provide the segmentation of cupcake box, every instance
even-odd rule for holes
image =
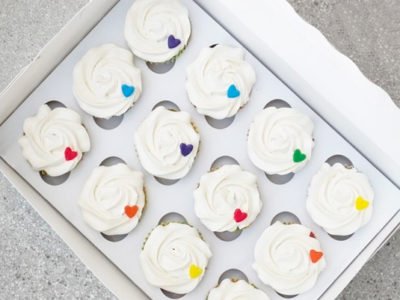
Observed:
[[[100,279],[120,298],[141,299],[170,299],[161,290],[150,285],[145,281],[139,260],[139,255],[145,238],[161,219],[182,217],[200,231],[213,253],[203,279],[196,288],[181,299],[204,299],[209,291],[218,284],[224,272],[241,276],[268,294],[271,299],[284,299],[260,281],[251,266],[254,261],[254,248],[257,240],[266,227],[274,221],[297,220],[314,231],[324,250],[326,265],[314,288],[294,299],[332,298],[338,294],[368,259],[400,224],[399,180],[400,160],[400,139],[395,140],[393,133],[400,132],[400,113],[385,93],[364,78],[352,64],[329,45],[318,32],[300,19],[284,0],[267,1],[251,0],[244,7],[240,0],[222,0],[182,1],[189,10],[192,29],[189,45],[165,74],[153,71],[158,67],[136,58],[136,65],[142,72],[143,93],[135,106],[122,117],[106,121],[96,119],[80,110],[72,92],[72,74],[74,66],[89,49],[110,42],[127,49],[123,32],[125,16],[133,1],[98,0],[89,2],[43,50],[33,63],[26,67],[0,96],[0,139],[1,170],[43,217]],[[91,171],[109,157],[118,157],[135,169],[143,171],[134,148],[134,132],[145,117],[163,100],[183,111],[189,112],[201,137],[200,149],[191,171],[182,179],[168,186],[144,171],[147,200],[146,210],[136,228],[120,241],[110,241],[87,226],[80,213],[78,202],[80,192]],[[244,48],[246,61],[255,68],[257,79],[250,100],[229,125],[224,129],[198,113],[188,99],[185,89],[186,67],[195,60],[201,49],[217,43]],[[40,105],[51,101],[57,101],[79,113],[90,136],[92,145],[91,151],[85,154],[78,166],[67,177],[48,183],[23,160],[18,144],[24,120],[35,113]],[[247,131],[255,114],[275,100],[282,100],[311,118],[314,123],[315,146],[310,161],[286,183],[282,184],[282,178],[267,176],[250,162],[246,149]],[[368,176],[375,192],[373,216],[368,224],[349,238],[342,240],[330,236],[311,220],[306,210],[307,189],[312,177],[330,157],[329,162],[350,160],[351,164]],[[260,214],[250,227],[225,241],[207,229],[195,215],[193,193],[202,175],[211,169],[215,160],[233,162],[232,157],[244,169],[256,174],[263,206]],[[222,26],[230,28],[228,34]]]

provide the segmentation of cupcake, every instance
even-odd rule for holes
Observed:
[[[169,110],[161,105],[153,110],[150,114],[140,125],[135,133],[135,144],[139,159],[144,169],[149,173],[157,177],[170,180],[175,180],[184,177],[190,170],[197,154],[199,148],[200,138],[191,121],[190,115],[186,112]]]
[[[24,157],[30,164],[34,170],[39,171],[44,175],[53,176],[60,176],[69,172],[74,169],[82,158],[83,154],[90,150],[90,140],[87,132],[81,121],[81,117],[73,110],[63,107],[59,107],[52,110],[48,105],[44,104],[39,109],[37,115],[26,119],[23,126],[23,136],[19,139],[19,143],[22,149],[22,153]]]
[[[269,300],[269,297],[262,291],[247,282],[243,280],[228,279],[224,279],[219,285],[211,290],[208,295],[207,300],[235,300],[240,299],[263,300]]]
[[[144,190],[143,173],[132,170],[125,164],[120,163],[112,166],[100,166],[94,169],[85,184],[79,198],[79,203],[85,222],[95,230],[110,236],[115,235],[123,235],[128,233],[136,227],[141,217],[146,202]]]
[[[90,49],[77,64],[74,69],[73,76],[73,93],[81,108],[90,115],[100,118],[108,119],[114,116],[119,116],[125,113],[129,108],[133,106],[140,96],[142,88],[141,77],[141,73],[139,69],[135,67],[132,53],[125,49],[112,44],[106,44],[99,47]]]
[[[244,52],[242,49],[221,45],[217,45],[211,48],[209,47],[203,49],[198,57],[187,69],[187,79],[186,88],[190,100],[199,113],[217,119],[224,119],[236,115],[240,108],[244,106],[249,100],[251,91],[256,79],[256,75],[252,66],[244,60]]]
[[[180,0],[136,0],[128,12],[125,23],[125,38],[129,46],[134,54],[147,62],[156,63],[162,63],[170,61],[179,55],[187,45],[191,32],[191,27],[188,10],[182,5]]]
[[[278,221],[265,230],[257,242],[255,248],[255,260],[253,267],[257,273],[261,281],[266,284],[271,286],[276,292],[286,296],[292,296],[303,293],[311,289],[315,284],[318,278],[320,272],[324,269],[326,264],[324,255],[319,242],[315,237],[311,230],[302,225],[298,224],[284,225]]]
[[[203,175],[197,188],[194,192],[195,206],[195,212],[205,226],[211,231],[216,232],[233,231],[247,227],[255,220],[261,209],[262,205],[257,185],[257,180],[256,176],[249,172],[242,170],[240,166],[236,165],[225,165],[220,168]]]
[[[332,166],[326,163],[324,163],[318,173],[314,175],[308,190],[308,195],[306,204],[307,210],[314,222],[323,227],[326,232],[332,235],[343,236],[351,235],[367,223],[371,218],[373,207],[374,192],[366,176],[358,171],[354,168],[347,168],[338,162]]]
[[[249,156],[254,165],[269,175],[285,175],[291,173],[295,173],[305,166],[310,159],[314,143],[312,134],[313,132],[313,123],[309,117],[299,112],[292,108],[284,107],[285,108],[267,107],[256,115],[250,127],[248,134],[247,146]]]
[[[150,234],[144,244],[140,257],[140,261],[145,277],[150,284],[172,293],[181,294],[185,294],[190,292],[198,285],[202,278],[206,269],[209,260],[212,255],[210,248],[202,238],[196,229],[186,224],[172,222],[165,225],[158,225]]]

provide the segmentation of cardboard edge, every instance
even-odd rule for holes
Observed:
[[[396,232],[399,227],[400,221],[400,212],[398,212],[375,237],[370,243],[360,254],[352,263],[332,284],[321,297],[320,299],[327,300],[332,299],[336,299],[339,295],[361,269],[386,243]]]
[[[9,181],[30,204],[35,210],[51,227],[57,234],[73,251],[78,257],[111,292],[120,299],[148,299],[134,283],[127,277],[113,264],[90,242],[74,227],[61,215],[55,209],[8,165],[0,158],[0,170]]]
[[[95,0],[89,2],[83,7],[79,11],[43,48],[33,60],[19,72],[16,76],[0,94],[0,103],[2,104],[0,110],[0,126],[8,117],[53,70],[71,51],[86,35],[108,12],[120,0]],[[22,83],[25,88],[20,88]],[[46,60],[41,58],[46,56]]]

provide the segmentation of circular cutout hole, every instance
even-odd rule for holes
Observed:
[[[291,172],[293,173],[291,173],[284,175],[280,175],[276,174],[272,175],[265,173],[264,173],[268,179],[270,181],[275,184],[280,185],[286,184],[287,183],[292,180],[295,175],[295,173]]]
[[[159,102],[151,109],[153,110],[160,106],[162,106],[169,110],[176,111],[180,111],[180,109],[178,105],[173,102],[169,100],[164,100]]]
[[[298,295],[286,295],[276,292],[278,295],[282,297],[287,299],[296,297]]]
[[[159,220],[158,225],[174,222],[179,223],[187,223],[186,218],[180,214],[176,212],[171,212],[166,214]]]
[[[216,129],[222,129],[226,128],[232,124],[235,118],[235,116],[233,116],[229,118],[221,119],[222,120],[212,118],[208,116],[205,116],[205,118],[208,124],[212,127]]]
[[[273,100],[267,103],[264,107],[265,108],[271,107],[282,108],[286,107],[290,108],[291,106],[285,101],[280,99],[277,99]]]
[[[109,130],[113,129],[117,127],[122,123],[123,119],[124,116],[122,115],[120,116],[114,116],[108,119],[93,117],[94,120],[96,124],[100,127],[104,129]]]
[[[215,170],[222,167],[222,166],[227,165],[239,165],[238,161],[230,156],[222,156],[218,158],[211,164],[210,170]]]
[[[241,235],[242,231],[243,230],[238,229],[232,232],[228,231],[220,232],[214,232],[215,236],[221,240],[224,241],[232,241],[239,237]]]
[[[41,171],[39,173],[43,181],[50,185],[55,186],[59,185],[65,182],[69,178],[70,174],[70,172],[64,174],[59,176],[50,176],[45,173],[46,172]]]
[[[301,224],[300,219],[294,214],[290,212],[286,211],[279,213],[272,219],[271,224],[272,226],[275,222],[279,221],[284,224],[286,225],[295,224]]]
[[[66,106],[62,103],[56,100],[52,100],[47,102],[44,104],[48,105],[51,110],[55,109],[56,108],[66,108]]]
[[[346,168],[353,168],[353,165],[352,161],[345,156],[344,155],[336,154],[338,155],[334,155],[328,158],[325,162],[332,166],[337,163],[343,164],[342,165]]]
[[[102,238],[104,238],[109,241],[113,242],[117,242],[122,240],[129,234],[113,235],[107,235],[103,233],[100,234],[104,237]]]
[[[126,162],[120,158],[115,156],[111,156],[103,160],[100,164],[100,166],[112,166],[121,163],[126,164]]]
[[[161,184],[164,185],[169,186],[174,184],[178,182],[181,179],[167,179],[154,176],[155,180]]]
[[[217,46],[219,44],[217,43],[210,45],[209,48],[213,48]]]
[[[220,284],[224,279],[243,280],[247,282],[248,282],[248,277],[241,271],[237,269],[230,269],[221,274],[220,278],[219,276],[218,284]]]
[[[152,71],[155,73],[159,74],[163,74],[168,72],[173,68],[175,64],[175,60],[173,60],[163,63],[156,63],[146,62],[147,67]]]
[[[163,294],[167,297],[173,299],[178,299],[183,297],[187,294],[179,294],[167,291],[168,290],[160,289]]]
[[[336,235],[327,234],[330,236],[330,237],[338,241],[344,241],[352,237],[353,235],[354,234],[344,236]]]

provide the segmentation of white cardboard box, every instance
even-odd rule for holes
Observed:
[[[366,79],[351,61],[336,51],[324,38],[320,33],[301,19],[284,0],[249,0],[245,2],[238,0],[197,0],[199,4],[222,25],[226,28],[260,60],[328,122],[332,125],[398,187],[400,183],[400,150],[400,112],[386,93]],[[94,0],[87,4],[16,78],[0,96],[0,119],[2,124],[13,112],[91,29],[118,1],[114,0]],[[141,291],[70,223],[65,219],[18,174],[7,163],[2,157],[0,161],[0,169],[22,194],[105,285],[121,299],[140,299],[145,297]],[[333,299],[345,286],[368,259],[396,229],[400,221],[400,217],[397,212],[347,268],[330,286],[320,298]]]

